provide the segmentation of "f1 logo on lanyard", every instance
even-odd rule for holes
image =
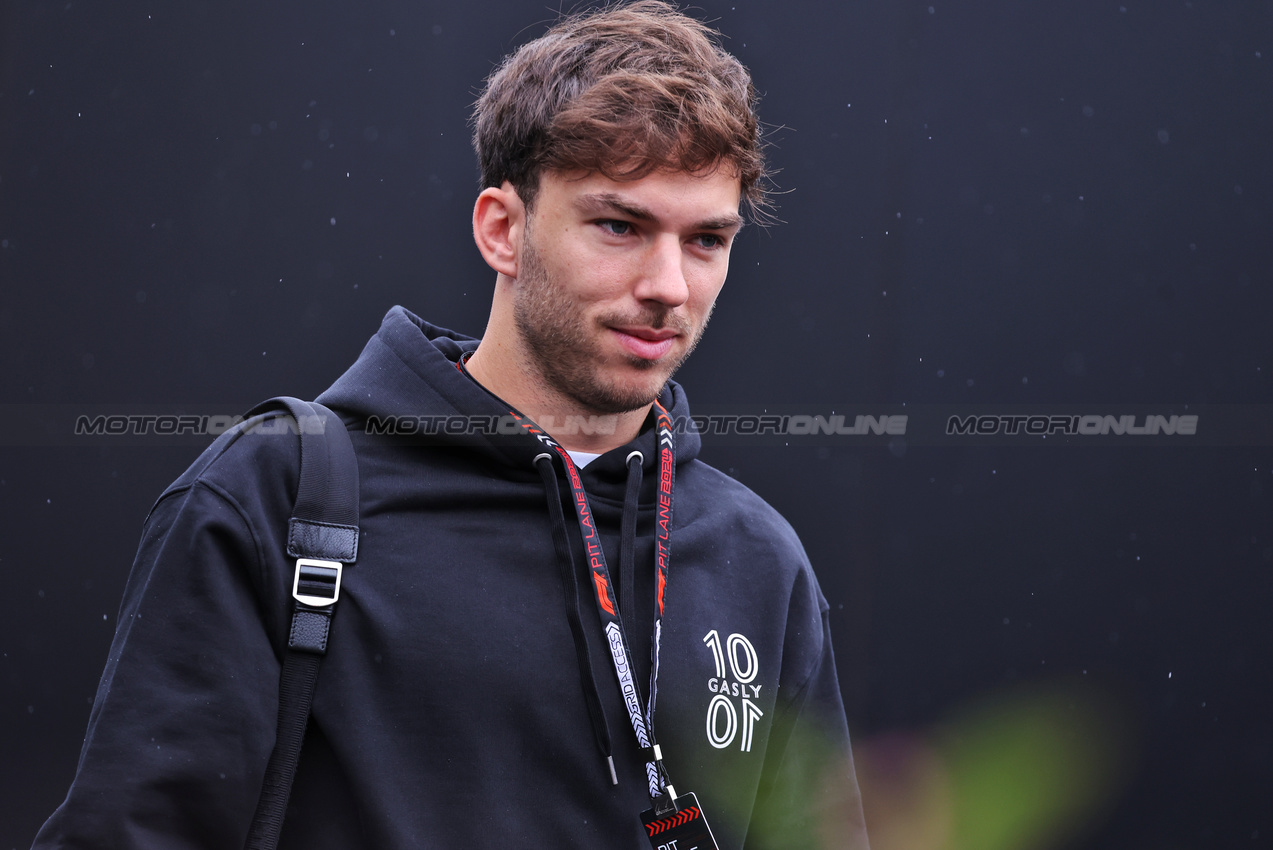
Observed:
[[[691,792],[674,799],[674,809],[660,816],[653,808],[642,813],[642,821],[653,850],[717,850],[717,845],[700,808],[695,794]]]

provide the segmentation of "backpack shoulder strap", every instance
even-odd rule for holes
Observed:
[[[246,844],[247,850],[272,850],[277,846],[306,728],[320,664],[327,647],[331,619],[339,595],[344,564],[356,561],[358,544],[358,474],[356,457],[343,421],[322,404],[278,396],[250,410],[248,417],[278,411],[288,413],[300,438],[301,458],[298,492],[288,527],[287,554],[296,559],[293,583],[293,611],[288,648],[282,669],[276,742],[268,763],[261,794]]]

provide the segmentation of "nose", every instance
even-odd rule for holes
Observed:
[[[686,302],[689,296],[689,287],[685,269],[685,260],[679,239],[669,233],[660,238],[653,240],[649,246],[645,265],[635,293],[638,299],[644,301],[654,301],[672,308],[678,307]]]

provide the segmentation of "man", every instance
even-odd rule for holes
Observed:
[[[791,527],[747,489],[699,461],[684,391],[668,379],[697,343],[725,278],[741,204],[763,205],[764,168],[749,76],[701,24],[655,1],[565,19],[504,61],[475,106],[475,137],[484,183],[472,216],[475,242],[497,276],[489,323],[480,342],[433,326],[395,307],[352,368],[319,398],[343,418],[356,448],[361,516],[358,561],[345,572],[282,840],[291,847],[451,848],[675,846],[675,816],[706,818],[720,848],[866,847],[822,594]],[[243,433],[220,441],[160,498],[147,523],[72,789],[37,839],[37,847],[242,847],[256,806],[273,741],[293,575],[285,531],[298,484],[296,437]],[[404,438],[397,423],[457,420],[495,425]]]

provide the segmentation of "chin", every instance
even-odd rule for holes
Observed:
[[[638,410],[647,406],[657,399],[667,382],[666,375],[658,380],[651,380],[647,372],[645,380],[622,382],[612,381],[603,385],[597,382],[577,393],[575,398],[595,413],[603,415],[620,414]]]

